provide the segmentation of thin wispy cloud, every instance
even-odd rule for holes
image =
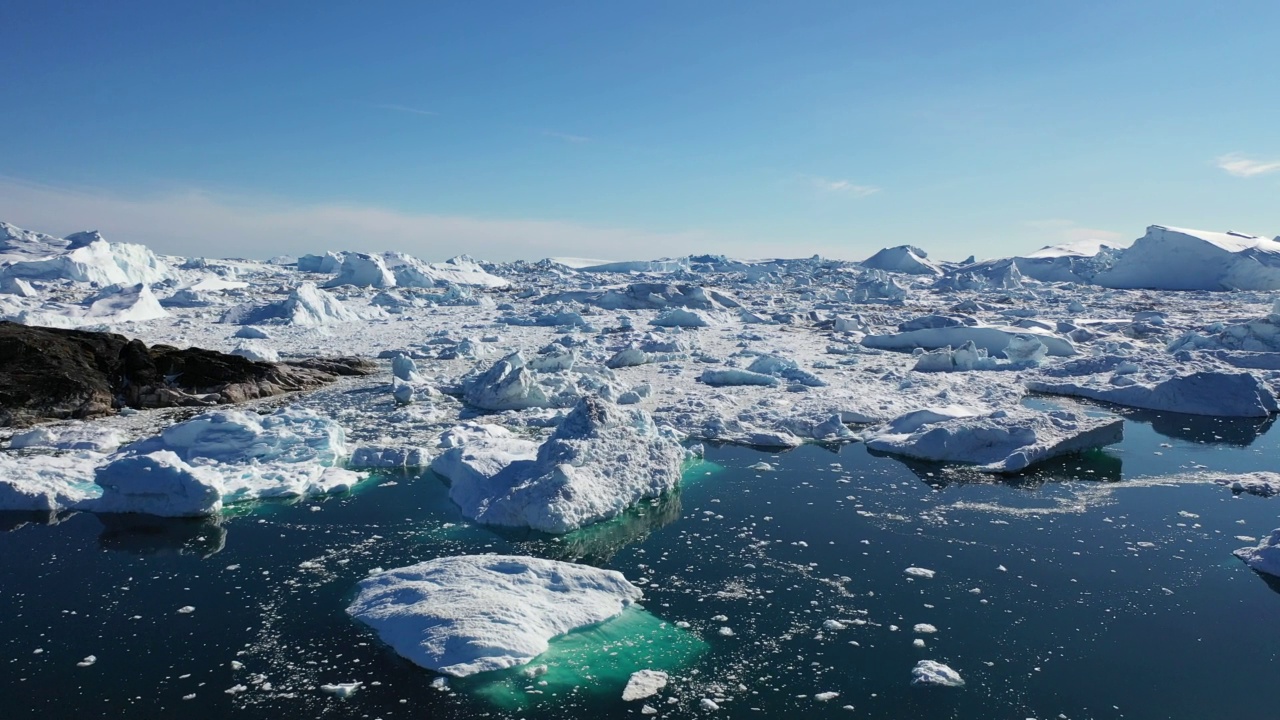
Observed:
[[[376,104],[375,108],[425,116],[439,116],[438,112],[401,105],[395,104]]]
[[[865,197],[880,192],[881,188],[875,186],[860,184],[844,179],[832,179],[814,176],[810,177],[810,181],[815,188],[821,192],[828,194],[846,195],[857,198]]]
[[[111,241],[145,243],[158,253],[189,256],[266,258],[278,254],[297,255],[335,250],[404,251],[429,260],[440,260],[463,253],[494,261],[563,256],[631,259],[686,255],[695,247],[704,252],[727,252],[736,243],[701,231],[655,232],[641,229],[593,226],[569,221],[538,219],[507,219],[408,212],[368,205],[333,203],[313,204],[187,189],[146,196],[123,195],[94,189],[69,189],[0,176],[0,219],[25,228],[63,236],[84,229],[100,229]]]
[[[1074,221],[1065,219],[1045,219],[1025,222],[1025,225],[1055,244],[1062,243],[1077,243],[1091,241],[1103,242],[1114,247],[1123,243],[1126,237],[1123,233],[1104,229],[1083,226]]]
[[[1280,171],[1280,160],[1264,161],[1253,159],[1238,153],[1231,153],[1217,158],[1215,166],[1236,177],[1247,178],[1258,176]]]
[[[582,143],[591,142],[592,138],[585,136],[578,135],[548,130],[543,130],[542,135],[571,143]]]

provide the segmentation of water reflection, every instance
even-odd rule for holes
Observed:
[[[629,545],[643,541],[651,532],[670,524],[681,517],[680,487],[659,497],[636,505],[613,519],[591,525],[560,536],[524,529],[487,526],[490,531],[508,541],[535,543],[538,547],[537,555],[551,559],[598,565],[607,564],[616,553]]]
[[[1122,413],[1128,420],[1149,424],[1155,432],[1165,437],[1203,444],[1223,444],[1246,448],[1269,431],[1276,419],[1274,415],[1266,418],[1236,418],[1203,416],[1141,410],[1127,410]]]
[[[98,542],[102,549],[138,555],[195,553],[207,559],[225,548],[226,530],[219,519],[201,518],[169,518],[139,514],[113,514],[97,514],[96,519],[103,525]]]
[[[8,532],[17,530],[27,525],[44,526],[55,525],[77,513],[68,513],[60,516],[56,511],[0,511],[0,532]]]
[[[942,488],[949,485],[971,483],[1000,483],[1012,487],[1027,489],[1036,489],[1049,482],[1080,480],[1115,482],[1123,480],[1123,459],[1100,449],[1095,449],[1049,459],[1016,474],[994,474],[981,472],[974,468],[948,463],[924,461],[867,449],[868,455],[893,459],[904,466],[922,482],[934,488]]]

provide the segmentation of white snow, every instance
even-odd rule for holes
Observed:
[[[422,667],[459,677],[526,664],[548,648],[548,641],[573,630],[610,619],[641,598],[642,592],[617,572],[570,563],[521,556],[481,555],[439,558],[375,574],[360,582],[358,595],[346,611],[370,627],[400,655]]]

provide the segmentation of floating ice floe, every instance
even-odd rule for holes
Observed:
[[[359,582],[358,593],[346,612],[370,627],[400,655],[422,667],[459,677],[526,664],[547,649],[549,639],[613,618],[642,597],[641,590],[627,581],[621,573],[570,563],[521,556],[479,555],[438,558],[406,567],[377,573]]]
[[[1116,443],[1123,438],[1123,420],[1115,417],[1093,417],[1067,411],[1041,412],[1020,407],[977,416],[948,418],[924,423],[917,413],[913,413],[867,432],[866,443],[870,449],[922,460],[971,464],[986,472],[1013,473],[1053,457]]]
[[[1077,355],[1077,350],[1071,340],[1052,332],[1037,328],[1021,328],[978,325],[926,328],[884,335],[867,335],[860,341],[863,346],[877,349],[909,351],[919,348],[932,351],[944,347],[957,348],[970,343],[992,355],[1003,353],[1013,344],[1015,353],[1027,345],[1027,336],[1031,336],[1043,346],[1045,354],[1057,357],[1067,357]]]
[[[1233,492],[1250,494],[1265,497],[1270,497],[1280,494],[1280,473],[1270,472],[1255,472],[1218,478],[1214,478],[1214,482],[1230,488]]]
[[[1278,528],[1256,546],[1241,548],[1234,551],[1234,555],[1242,560],[1253,570],[1273,576],[1280,577],[1280,528]]]
[[[1143,359],[1138,362],[1122,356],[1097,356],[1068,362],[1042,370],[1025,384],[1029,391],[1049,394],[1077,396],[1131,407],[1188,414],[1230,417],[1265,417],[1280,410],[1280,405],[1271,389],[1253,374],[1224,368],[1214,362],[1184,363]]]
[[[594,396],[583,397],[545,442],[538,446],[494,430],[479,434],[462,429],[451,439],[460,445],[445,451],[432,462],[431,469],[450,481],[450,496],[467,517],[489,524],[529,528],[561,534],[585,525],[614,517],[639,500],[658,496],[678,485],[685,453],[672,430],[657,427],[650,416],[642,410],[623,408]]]
[[[669,677],[667,672],[644,669],[633,673],[629,679],[622,693],[622,700],[628,702],[643,699],[656,695],[666,687]]]
[[[926,686],[959,687],[965,685],[964,681],[958,672],[946,665],[932,660],[920,660],[912,671],[912,684]]]

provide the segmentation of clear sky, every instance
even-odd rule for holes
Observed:
[[[433,260],[464,252],[494,260],[568,255],[621,260],[714,251],[744,257],[813,255],[861,260],[880,247],[910,242],[945,260],[1015,254],[1072,238],[1134,239],[1151,223],[1272,235],[1280,232],[1280,7],[1278,0],[1100,2],[804,1],[378,2],[41,2],[0,5],[0,219],[57,235],[88,228],[176,254],[264,256],[332,249],[403,249]]]

